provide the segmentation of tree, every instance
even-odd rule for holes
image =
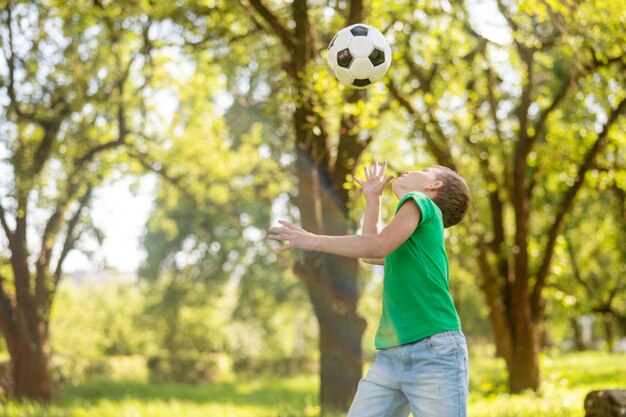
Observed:
[[[511,392],[540,388],[539,339],[545,311],[544,289],[547,285],[556,244],[568,215],[594,164],[612,141],[623,135],[623,122],[620,118],[626,110],[626,96],[624,88],[624,51],[618,40],[620,28],[617,6],[601,1],[582,4],[526,1],[508,3],[497,1],[498,10],[507,28],[502,38],[496,40],[483,32],[486,28],[475,25],[472,5],[444,5],[439,9],[408,17],[406,30],[395,40],[402,47],[403,67],[388,84],[390,91],[412,119],[416,138],[425,144],[439,163],[476,175],[470,178],[470,188],[475,190],[475,201],[468,228],[474,242],[481,283],[488,305],[498,353],[506,361]]]
[[[63,276],[63,266],[68,254],[82,235],[89,232],[89,222],[86,216],[93,191],[123,159],[122,148],[130,144],[136,119],[129,115],[129,102],[137,107],[140,89],[128,80],[133,73],[133,65],[150,53],[150,47],[143,42],[149,26],[133,12],[130,3],[119,3],[116,10],[86,9],[81,5],[42,1],[28,3],[2,2],[0,33],[3,53],[0,69],[0,90],[4,98],[0,112],[3,128],[1,147],[3,153],[0,210],[3,238],[0,256],[11,265],[0,269],[0,326],[10,354],[16,397],[45,401],[51,399],[52,391],[49,332],[50,311],[58,285]],[[126,17],[122,20],[115,17],[122,9]]]

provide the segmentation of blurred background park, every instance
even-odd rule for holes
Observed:
[[[0,0],[0,300],[1,416],[181,416],[286,417],[340,415],[347,410],[358,381],[374,356],[373,337],[381,307],[382,270],[354,260],[315,253],[275,254],[265,238],[267,228],[282,217],[322,234],[358,233],[364,202],[351,180],[368,162],[387,160],[392,174],[433,163],[456,168],[468,181],[474,201],[464,223],[445,232],[451,270],[450,286],[468,339],[471,367],[470,416],[584,416],[583,401],[589,390],[626,388],[626,5],[612,0],[96,0]],[[357,21],[379,27],[393,48],[393,62],[384,80],[363,91],[340,86],[326,68],[326,48],[336,31]],[[383,219],[393,214],[394,197],[384,194]]]

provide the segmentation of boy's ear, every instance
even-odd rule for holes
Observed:
[[[433,182],[425,187],[425,191],[436,191],[443,187],[443,183],[441,180],[437,180]]]

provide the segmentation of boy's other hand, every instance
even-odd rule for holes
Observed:
[[[269,230],[269,239],[280,242],[286,242],[286,244],[276,249],[277,252],[283,252],[292,248],[297,248],[305,250],[314,250],[315,240],[314,242],[315,235],[299,227],[294,225],[287,221],[279,220],[279,222],[282,226],[271,227]]]
[[[387,161],[384,161],[380,166],[376,161],[372,164],[370,169],[365,165],[364,170],[365,180],[354,177],[354,181],[361,186],[365,199],[373,198],[377,198],[381,196],[385,188],[394,177],[393,175],[385,176],[387,165]]]

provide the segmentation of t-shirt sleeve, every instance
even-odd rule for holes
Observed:
[[[417,191],[413,191],[406,194],[399,202],[396,209],[396,213],[405,202],[409,200],[414,200],[420,210],[421,214],[421,218],[420,223],[421,224],[428,220],[435,215],[434,208],[434,202],[427,196],[423,193]]]

